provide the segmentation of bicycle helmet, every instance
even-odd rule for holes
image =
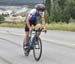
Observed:
[[[45,11],[45,9],[46,9],[44,4],[37,4],[36,6],[35,4],[35,9],[43,11]]]

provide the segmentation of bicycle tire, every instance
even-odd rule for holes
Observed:
[[[38,37],[38,42],[40,45],[40,53],[38,57],[36,57],[35,49],[36,51],[35,47],[35,43],[33,49],[33,54],[36,61],[39,61],[41,57],[42,53],[42,43],[40,38],[38,36],[37,39]],[[35,36],[34,41],[34,43],[37,41]]]

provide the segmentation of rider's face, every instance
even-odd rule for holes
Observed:
[[[40,10],[38,11],[40,15],[41,14],[43,13],[41,12],[45,12]]]

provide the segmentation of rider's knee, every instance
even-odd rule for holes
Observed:
[[[27,37],[29,37],[29,32],[26,32],[25,35]]]

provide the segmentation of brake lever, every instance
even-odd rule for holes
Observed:
[[[47,30],[45,30],[45,35],[47,32]]]
[[[47,31],[48,30],[43,30],[43,33],[44,31],[46,35]]]

